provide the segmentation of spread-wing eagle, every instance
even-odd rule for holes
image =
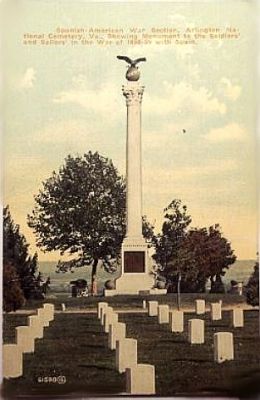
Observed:
[[[126,62],[131,65],[129,66],[135,67],[139,62],[143,62],[147,60],[146,59],[145,57],[138,58],[134,60],[133,60],[126,56],[119,56],[121,55],[117,56],[118,59],[126,61]]]

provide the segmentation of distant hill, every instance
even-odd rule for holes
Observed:
[[[48,262],[39,262],[39,269],[44,277],[50,276],[51,282],[51,286],[54,290],[66,292],[70,292],[70,288],[69,281],[81,278],[86,279],[90,284],[91,278],[91,267],[84,267],[76,269],[74,273],[69,272],[67,273],[56,273],[55,271],[56,261],[52,261]],[[230,268],[226,273],[223,279],[226,288],[229,288],[231,280],[235,280],[246,284],[254,268],[255,260],[237,260]],[[110,279],[114,279],[118,277],[120,273],[119,271],[113,274],[106,273],[103,269],[99,269],[97,274],[99,291],[103,286],[105,281]]]

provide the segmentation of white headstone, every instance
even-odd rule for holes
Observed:
[[[16,344],[4,344],[2,348],[3,354],[2,353],[3,361],[3,377],[7,379],[11,378],[15,378],[19,377],[23,375],[23,353],[20,347]]]
[[[212,303],[210,304],[211,316],[211,320],[221,320],[222,318],[221,303],[217,302],[219,303]]]
[[[145,308],[146,310],[146,300],[143,300],[142,305],[144,310]]]
[[[243,327],[244,325],[244,318],[243,309],[241,309],[235,308],[237,309],[233,309],[232,316],[232,323],[233,327]]]
[[[63,312],[66,311],[66,307],[65,303],[62,303],[61,306],[61,308]]]
[[[34,351],[34,344],[35,338],[33,335],[33,328],[29,326],[20,326],[16,327],[16,343],[20,348],[23,353],[33,353]]]
[[[109,333],[109,326],[110,324],[114,324],[118,322],[118,314],[113,311],[111,312],[106,312],[105,316],[104,317],[104,331],[107,333]]]
[[[46,317],[50,320],[48,321],[53,321],[54,319],[54,305],[49,303],[45,303],[44,302],[43,307],[46,313]]]
[[[106,302],[100,302],[99,301],[97,310],[98,312],[98,319],[102,318],[101,317],[101,312],[102,308],[104,308],[108,306],[108,303]]]
[[[189,343],[194,344],[203,344],[204,342],[204,320],[196,319],[190,319],[188,322],[188,339]]]
[[[43,338],[44,331],[44,327],[41,320],[40,319],[37,315],[33,315],[28,317],[28,326],[32,328],[33,333],[36,339],[37,338]]]
[[[201,299],[197,299],[196,301],[195,299],[195,311],[197,315],[200,315],[205,314],[205,300]]]
[[[39,308],[38,310],[37,308],[37,314],[39,318],[40,319],[42,324],[44,327],[48,327],[49,325],[49,316],[46,311],[47,310],[43,308]]]
[[[145,364],[137,364],[137,365],[126,369],[126,391],[128,394],[139,395],[152,395],[156,394],[155,387],[155,368],[153,365]]]
[[[116,343],[116,367],[117,369],[120,373],[125,372],[126,368],[129,368],[137,365],[137,341],[136,339],[124,338],[126,339],[117,340]]]
[[[109,306],[104,306],[106,307],[102,307],[100,313],[101,317],[100,321],[101,319],[101,325],[104,326],[105,320],[105,314],[108,313],[113,312],[113,308]]]
[[[183,311],[176,310],[169,312],[170,325],[172,333],[173,332],[183,332],[184,328],[184,316]]]
[[[214,360],[219,363],[221,363],[227,360],[233,360],[234,358],[234,353],[233,334],[230,332],[219,332],[214,334]]]
[[[149,301],[148,304],[148,315],[151,316],[157,316],[158,314],[158,302],[156,301]]]
[[[111,324],[110,323],[109,328],[108,345],[109,349],[114,350],[116,349],[116,340],[120,340],[125,338],[126,332],[126,327],[125,323],[121,323],[117,322],[118,323]]]
[[[158,320],[159,324],[168,323],[169,323],[169,306],[167,305],[159,305],[158,308]]]

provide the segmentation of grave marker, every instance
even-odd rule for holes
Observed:
[[[116,349],[116,341],[119,340],[124,339],[126,334],[126,327],[125,323],[121,323],[117,322],[118,323],[110,324],[109,323],[109,328],[108,345],[109,349],[114,350]]]
[[[126,391],[128,394],[141,395],[155,395],[155,368],[153,365],[145,364],[137,364],[137,365],[126,369]]]
[[[169,312],[170,325],[171,331],[174,332],[183,332],[184,328],[184,316],[183,311],[176,310]]]
[[[205,300],[201,299],[197,299],[196,301],[195,299],[195,311],[197,315],[200,315],[205,314]]]
[[[217,303],[211,303],[210,305],[211,315],[211,319],[212,321],[217,320],[221,320],[222,318],[221,303],[219,302]]]
[[[194,344],[203,344],[204,342],[204,320],[196,319],[190,319],[188,322],[188,339],[189,343]]]
[[[23,354],[21,348],[16,344],[4,344],[2,348],[3,354],[2,353],[3,361],[3,377],[7,379],[11,378],[15,378],[19,377],[23,375]]]
[[[243,327],[244,325],[244,316],[243,309],[239,309],[237,308],[232,310],[232,323],[233,327]]]
[[[137,364],[137,341],[136,339],[124,338],[126,339],[118,340],[116,342],[116,367],[117,369],[120,373],[125,372],[126,368],[135,367]]]
[[[234,353],[233,334],[230,332],[219,332],[214,334],[214,360],[219,363],[221,363],[228,360],[233,360],[234,358]]]
[[[169,323],[169,306],[167,305],[159,305],[158,308],[158,320],[159,324],[168,323]]]
[[[158,301],[149,301],[148,304],[148,315],[151,316],[157,316],[158,314]]]
[[[19,326],[15,328],[16,330],[16,343],[20,348],[23,353],[33,353],[34,351],[34,342],[35,338],[33,335],[33,328],[29,326]]]

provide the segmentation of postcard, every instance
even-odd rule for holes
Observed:
[[[257,90],[257,2],[240,0],[220,1],[152,1],[132,2],[72,0],[3,0],[1,4],[3,47],[3,102],[2,106],[4,161],[3,250],[3,364],[2,397],[7,398],[80,398],[116,396],[226,397],[255,396],[259,393],[259,265],[257,249],[257,154],[256,150]]]

